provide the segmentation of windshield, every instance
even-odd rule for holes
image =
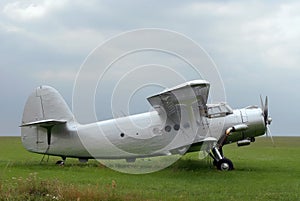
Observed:
[[[222,117],[233,113],[233,111],[230,107],[230,106],[225,103],[221,103],[217,104],[207,104],[207,117],[212,118]]]

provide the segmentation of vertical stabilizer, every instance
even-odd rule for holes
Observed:
[[[22,141],[25,148],[30,151],[43,153],[50,146],[51,140],[51,134],[49,129],[55,126],[60,126],[64,125],[68,123],[74,122],[74,118],[68,106],[62,97],[54,88],[47,86],[40,86],[34,90],[28,98],[24,109],[22,121],[21,128]]]
[[[70,110],[68,106],[62,97],[54,88],[47,86],[40,86],[31,94],[27,100],[24,110],[23,115],[22,124],[43,120],[52,119],[69,121],[73,121],[73,115]]]

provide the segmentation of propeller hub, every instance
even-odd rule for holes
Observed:
[[[267,119],[267,124],[270,125],[272,121],[272,119],[273,118],[269,117]]]

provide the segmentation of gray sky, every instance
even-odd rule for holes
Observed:
[[[270,114],[273,119],[271,127],[273,135],[299,135],[298,127],[300,95],[299,91],[300,65],[300,13],[300,2],[296,1],[203,1],[102,1],[41,0],[37,1],[0,1],[0,89],[1,93],[0,104],[1,110],[0,119],[1,123],[0,135],[20,135],[20,124],[24,105],[29,94],[36,87],[42,84],[50,85],[58,89],[71,107],[72,101],[72,91],[76,74],[87,55],[99,44],[113,36],[122,32],[140,28],[158,28],[169,29],[183,34],[192,39],[204,48],[216,63],[225,85],[227,101],[233,108],[238,108],[253,104],[260,105],[259,95],[269,95]]]

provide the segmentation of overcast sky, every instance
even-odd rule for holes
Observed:
[[[1,111],[0,116],[0,135],[20,135],[20,124],[24,105],[29,94],[36,87],[42,84],[52,85],[61,93],[71,107],[72,101],[72,91],[77,72],[87,56],[93,49],[106,40],[125,31],[142,28],[160,28],[167,29],[181,33],[192,39],[205,49],[218,67],[225,86],[227,101],[233,108],[243,107],[249,105],[260,105],[259,94],[268,95],[270,112],[273,119],[271,127],[273,135],[299,135],[298,127],[300,95],[299,91],[300,65],[300,2],[295,1],[174,1],[116,1],[40,0],[36,1],[0,1],[0,89],[1,93],[0,104]]]

